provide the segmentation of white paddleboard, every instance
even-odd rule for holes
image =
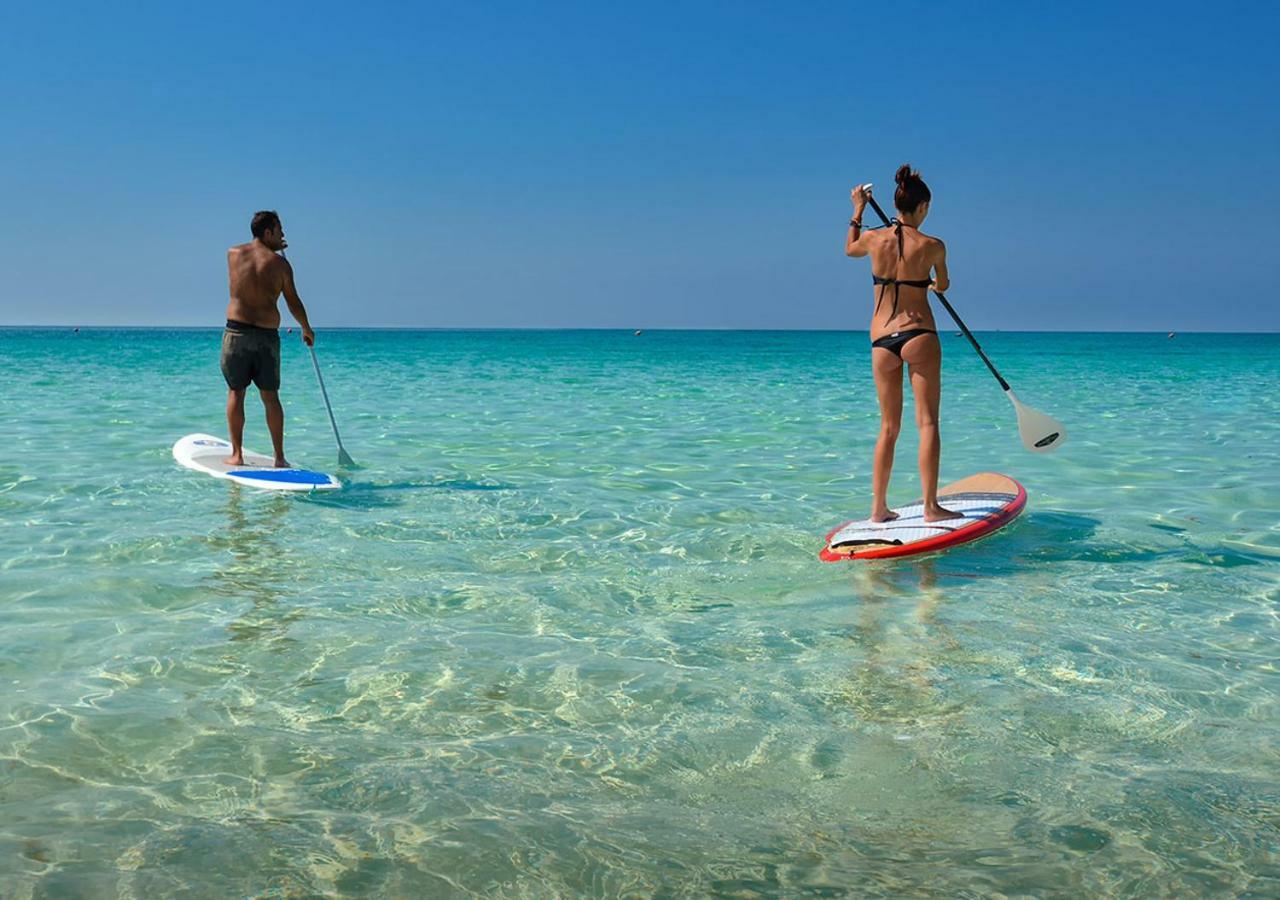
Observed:
[[[336,490],[342,486],[339,480],[328,473],[296,468],[275,468],[271,457],[244,450],[244,466],[231,466],[222,461],[231,453],[231,444],[227,440],[205,434],[190,434],[175,442],[172,450],[175,460],[184,467],[251,487],[267,490],[296,491]]]

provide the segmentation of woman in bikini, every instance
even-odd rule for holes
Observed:
[[[860,185],[852,191],[854,214],[849,226],[845,253],[851,257],[871,256],[876,304],[871,321],[872,365],[881,414],[881,427],[874,455],[872,521],[885,522],[898,517],[887,505],[886,496],[901,419],[903,398],[902,367],[907,365],[915,401],[917,427],[920,433],[919,462],[926,522],[959,516],[936,502],[940,449],[939,424],[941,349],[929,303],[928,289],[947,291],[949,284],[943,242],[918,230],[930,210],[931,193],[919,174],[905,164],[896,173],[895,206],[898,214],[891,227],[879,230],[863,229],[862,216],[871,187]]]

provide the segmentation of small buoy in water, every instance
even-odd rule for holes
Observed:
[[[643,330],[639,329],[638,329],[634,331],[634,336],[640,336],[643,334]]]
[[[288,328],[287,329],[287,334],[291,334],[293,333],[293,329],[294,328],[290,327]]]
[[[77,327],[76,327],[73,329],[73,333],[79,333],[80,329]]]
[[[1168,335],[1168,339],[1173,339],[1176,337],[1176,333],[1171,331]]]
[[[954,337],[955,336],[959,337],[964,335],[961,334],[963,333],[958,331],[954,333]]]

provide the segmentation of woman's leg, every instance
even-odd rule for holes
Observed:
[[[937,501],[937,492],[940,457],[939,417],[941,377],[941,347],[938,337],[933,333],[912,338],[902,349],[904,359],[908,365],[915,402],[917,425],[920,433],[919,464],[923,493],[925,521],[931,521],[956,517],[960,515],[940,506]]]
[[[881,426],[875,450],[873,468],[873,500],[871,519],[877,522],[888,521],[898,516],[887,507],[887,489],[891,472],[896,441],[900,427],[902,408],[902,360],[894,353],[883,348],[872,348],[872,365],[881,414]]]

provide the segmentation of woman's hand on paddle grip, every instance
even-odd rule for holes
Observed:
[[[860,218],[863,211],[867,203],[867,199],[871,193],[871,185],[867,185],[860,184],[851,190],[851,199],[855,212],[855,218]]]

